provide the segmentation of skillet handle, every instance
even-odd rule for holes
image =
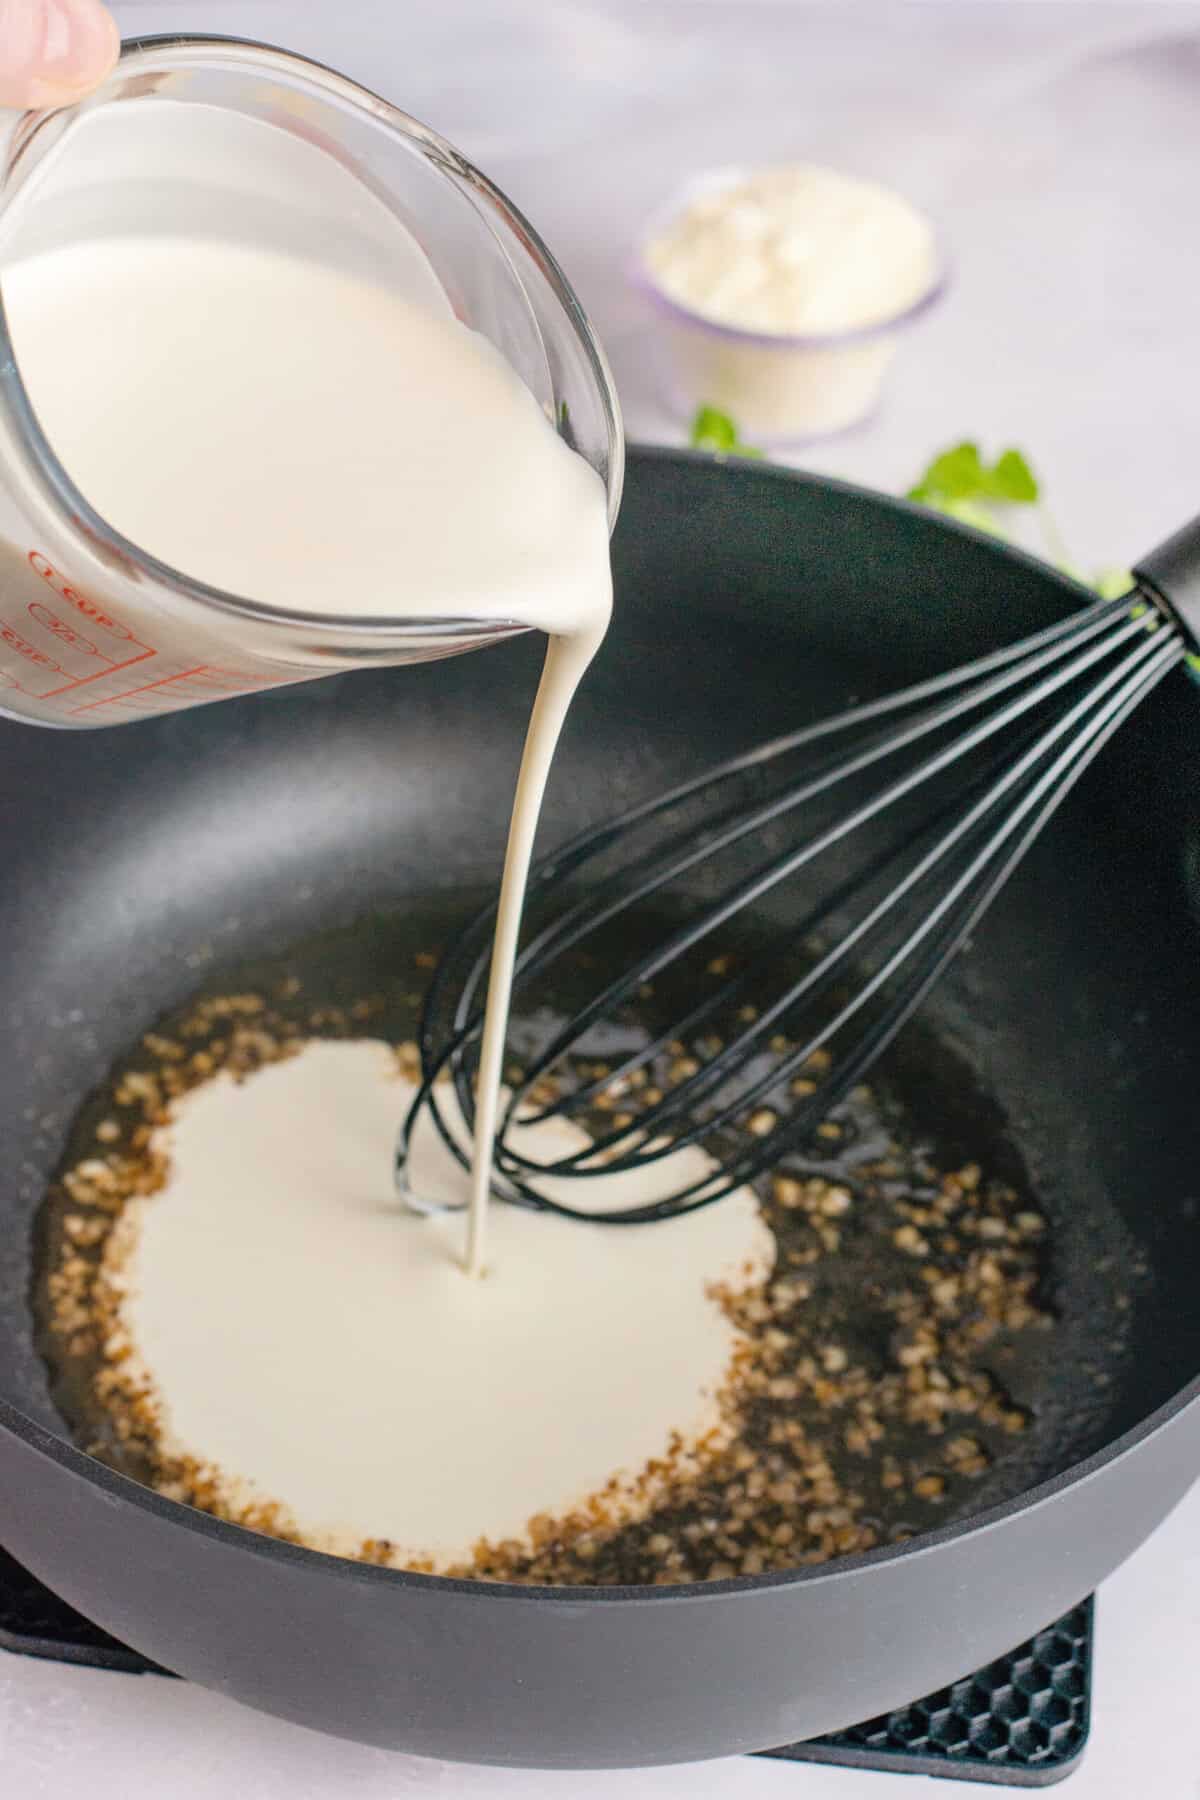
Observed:
[[[1200,652],[1200,517],[1179,530],[1140,561],[1133,571],[1138,583],[1149,589],[1162,605],[1181,625],[1190,640],[1192,670],[1197,668],[1195,652]]]

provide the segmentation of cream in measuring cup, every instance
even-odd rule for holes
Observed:
[[[461,617],[571,630],[586,613],[607,618],[607,584],[583,576],[585,565],[607,570],[606,495],[597,473],[558,437],[526,387],[494,348],[463,325],[359,277],[247,244],[132,238],[86,242],[19,261],[4,278],[4,295],[21,371],[49,442],[96,513],[157,561],[264,605],[320,615]],[[72,723],[108,723],[256,682],[254,638],[233,613],[206,622],[193,656],[191,622],[156,617],[132,588],[104,622],[39,550],[25,559],[44,586],[21,614],[0,586],[0,609],[60,665],[48,692],[40,664],[7,668]]]
[[[0,190],[0,286],[6,338],[0,376],[0,710],[37,722],[68,727],[110,724],[367,662],[406,662],[451,653],[531,625],[551,632],[607,611],[607,526],[620,489],[620,432],[605,363],[550,257],[502,198],[446,144],[346,81],[282,53],[232,42],[177,41],[130,47],[95,101],[22,122]],[[580,592],[584,563],[605,573]]]

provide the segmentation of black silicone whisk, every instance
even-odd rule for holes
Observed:
[[[604,1223],[648,1223],[710,1204],[806,1146],[919,1006],[1080,776],[1134,711],[1179,664],[1200,675],[1200,519],[1141,561],[1129,594],[1093,604],[1026,639],[949,672],[753,748],[580,834],[534,867],[515,986],[519,1009],[562,988],[521,1058],[495,1145],[496,1193],[515,1202],[591,1219],[586,1182],[662,1162],[664,1196],[600,1214]],[[425,1107],[461,1161],[467,1152],[444,1112],[446,1070],[468,1128],[494,911],[481,913],[439,962],[427,1000],[421,1035],[423,1083],[400,1138],[402,1166],[415,1120]],[[538,1160],[514,1125],[559,1116],[588,1123],[583,1144]],[[743,915],[768,919],[758,947],[734,961],[721,953],[722,933]],[[716,1160],[678,1179],[668,1158],[697,1142]],[[621,929],[648,911],[660,924],[631,951]]]

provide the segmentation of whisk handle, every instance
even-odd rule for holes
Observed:
[[[1200,518],[1195,518],[1139,561],[1133,573],[1140,584],[1149,588],[1187,633],[1193,651],[1200,650]]]

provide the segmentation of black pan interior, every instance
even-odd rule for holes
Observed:
[[[67,735],[0,722],[0,815],[3,831],[0,1136],[7,1154],[0,1203],[0,1392],[52,1429],[61,1429],[34,1344],[28,1298],[33,1217],[79,1101],[141,1030],[228,964],[269,954],[315,931],[446,895],[448,907],[495,879],[540,646],[532,639],[440,664],[360,674],[106,731]],[[1023,1455],[1019,1486],[1068,1466],[1146,1416],[1200,1371],[1200,1324],[1193,1298],[1200,1195],[1195,1152],[1200,1004],[1200,697],[1176,676],[1087,776],[998,903],[897,1064],[918,1109],[970,1154],[981,1138],[1026,1171],[1055,1228],[1054,1296],[1063,1314],[1055,1404]],[[634,455],[616,546],[617,622],[569,724],[544,821],[544,845],[685,772],[847,702],[935,671],[1034,628],[1078,604],[1080,594],[1037,565],[880,498],[759,468],[643,452]]]

